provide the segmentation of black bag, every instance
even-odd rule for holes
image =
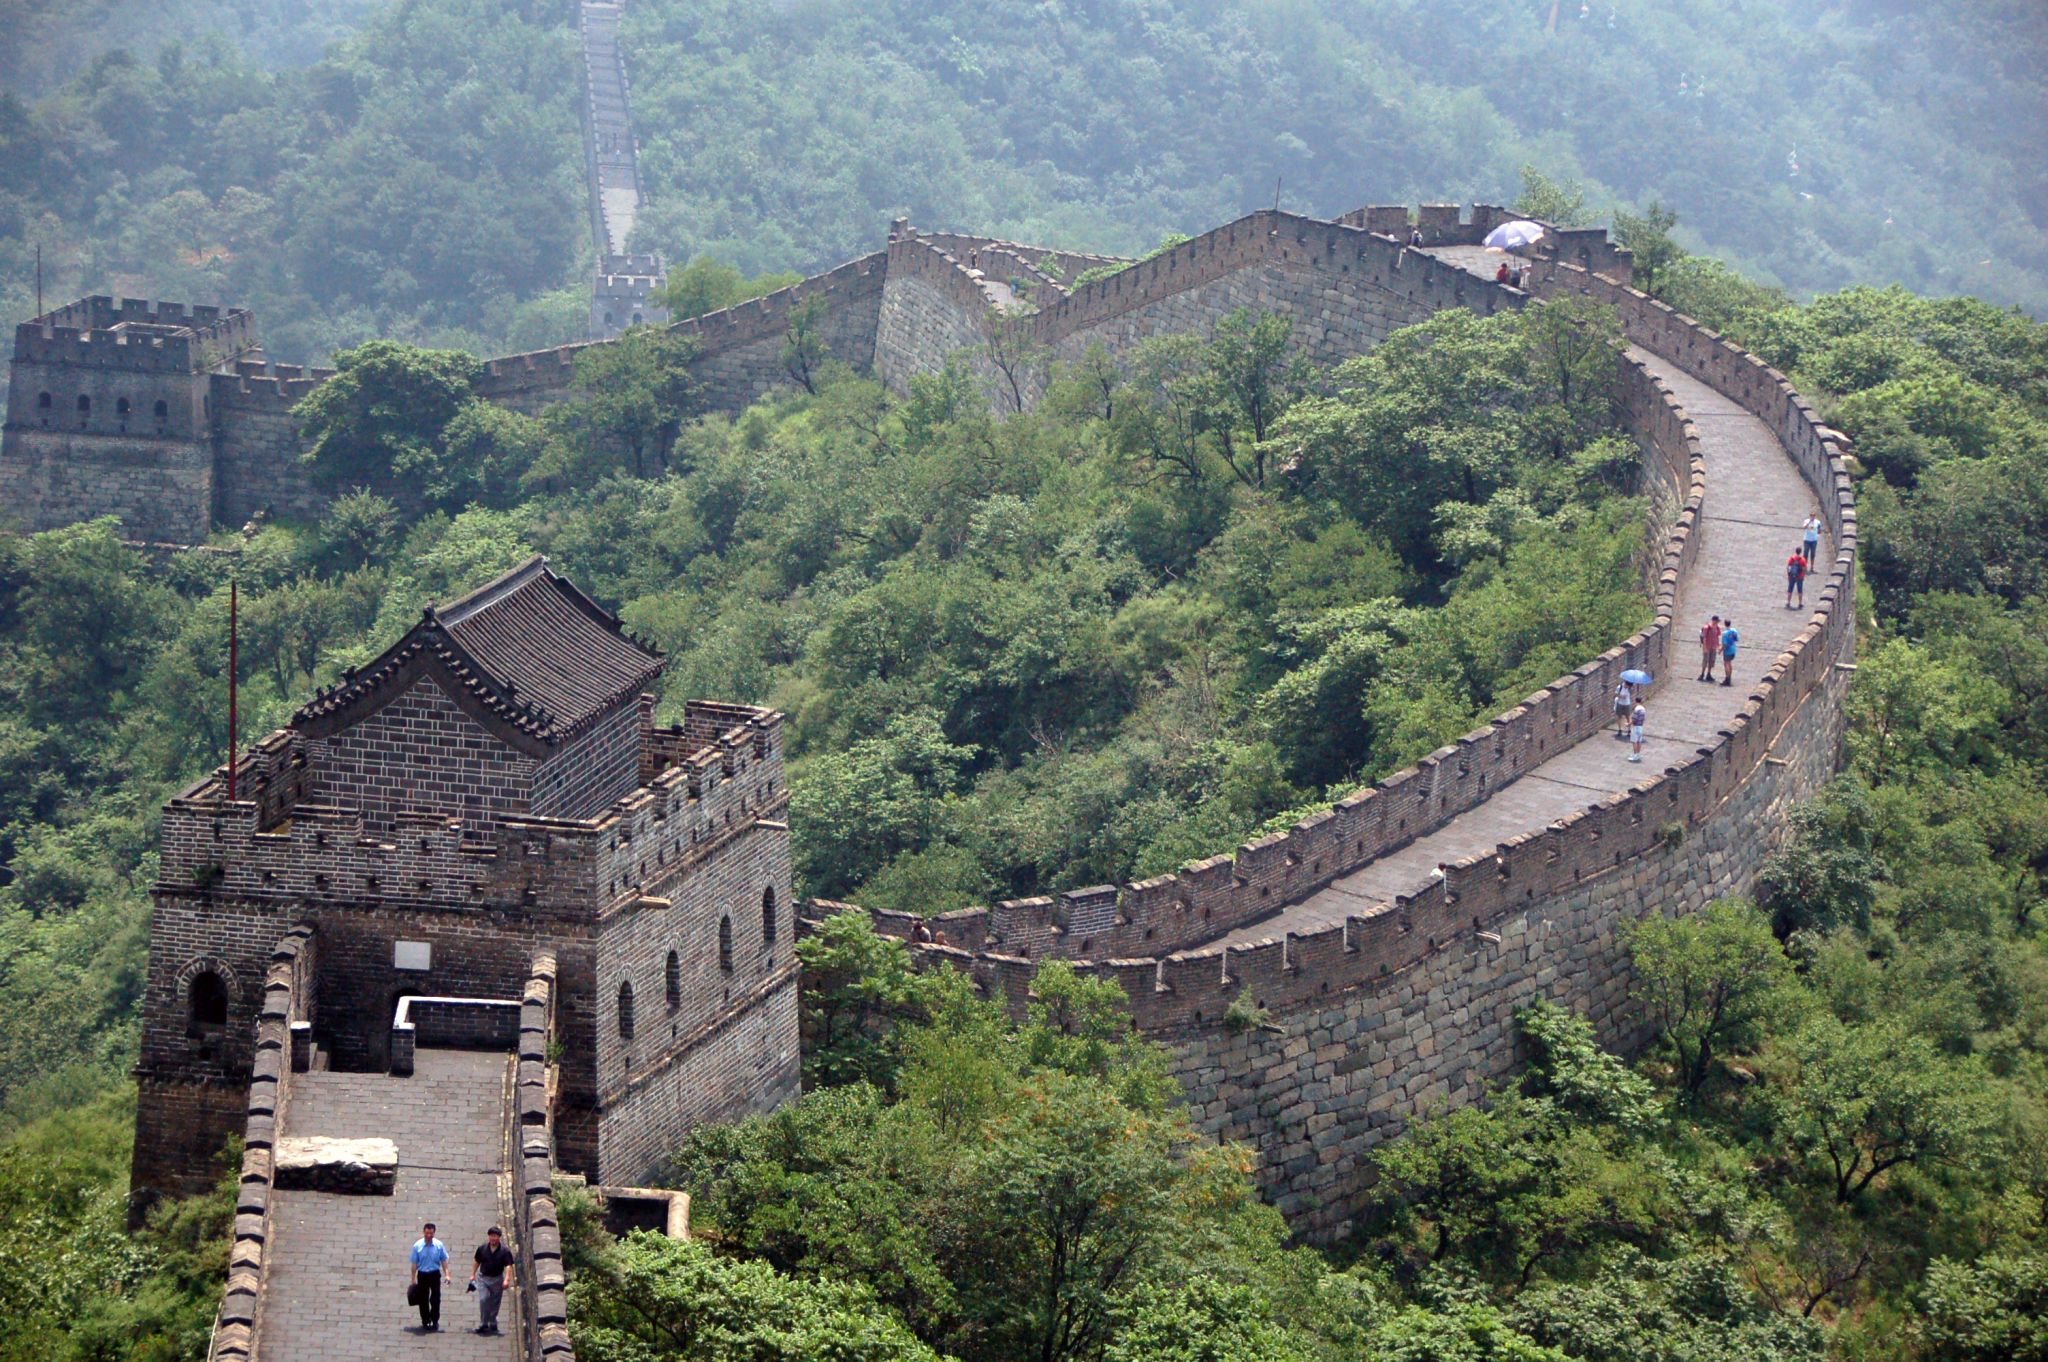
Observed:
[[[406,1296],[408,1306],[417,1307],[421,1302],[422,1294],[421,1286],[416,1280],[408,1284]]]

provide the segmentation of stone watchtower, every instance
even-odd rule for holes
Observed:
[[[592,340],[613,339],[633,325],[665,325],[669,320],[669,311],[653,302],[653,295],[665,284],[665,265],[660,254],[605,255],[595,278],[588,334]]]
[[[254,319],[245,310],[121,300],[96,295],[17,326],[6,422],[0,437],[0,511],[34,532],[106,514],[120,515],[129,537],[161,542],[200,543],[209,529],[214,499],[212,375],[257,347]]]
[[[537,950],[557,958],[556,1029],[561,1048],[555,1126],[561,1164],[611,1182],[641,1179],[692,1125],[768,1109],[796,1095],[799,1071],[794,920],[778,713],[744,706],[691,701],[680,727],[655,728],[647,688],[663,661],[538,557],[459,601],[432,609],[399,641],[236,759],[234,798],[224,768],[175,797],[164,812],[141,1046],[133,1186],[140,1196],[198,1189],[219,1175],[212,1156],[242,1124],[267,967],[287,932],[310,930],[311,964],[295,1005],[294,1064],[365,1070],[409,1064],[413,1022],[393,1024],[402,998],[413,1018],[517,1001]]]

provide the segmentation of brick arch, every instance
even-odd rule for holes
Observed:
[[[217,1024],[224,1026],[230,1022],[242,1000],[241,982],[232,964],[218,956],[209,954],[191,958],[179,969],[174,982],[180,1014],[184,1016],[188,1031],[201,1024],[195,1014],[195,991],[207,987],[206,980],[215,981],[220,989],[220,1017]]]

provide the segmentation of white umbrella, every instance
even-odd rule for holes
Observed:
[[[1485,237],[1483,245],[1488,248],[1510,250],[1533,244],[1544,236],[1545,230],[1541,223],[1525,220],[1516,220],[1504,224],[1494,229]]]

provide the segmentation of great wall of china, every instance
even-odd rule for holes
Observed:
[[[1116,359],[1150,336],[1203,331],[1238,307],[1282,315],[1316,364],[1334,364],[1445,308],[1499,312],[1542,299],[1586,295],[1614,307],[1628,345],[1619,401],[1664,533],[1649,626],[1460,739],[1287,830],[1154,879],[962,910],[935,920],[949,944],[913,944],[925,962],[961,969],[1019,1010],[1038,962],[1063,958],[1125,990],[1136,1026],[1168,1047],[1200,1128],[1253,1149],[1261,1186],[1308,1240],[1339,1236],[1364,1195],[1370,1152],[1419,1111],[1474,1101],[1515,1067],[1514,1011],[1540,995],[1588,1015],[1611,1045],[1639,1045],[1642,1019],[1630,1006],[1625,928],[1646,914],[1681,914],[1749,888],[1791,805],[1833,775],[1854,651],[1855,506],[1840,439],[1775,370],[1629,285],[1630,259],[1596,230],[1555,231],[1532,261],[1526,290],[1498,284],[1477,244],[1503,209],[1366,208],[1329,220],[1263,210],[1079,287],[1081,272],[1124,261],[897,223],[882,249],[751,303],[674,326],[697,343],[691,366],[710,409],[731,411],[791,381],[782,355],[793,317],[802,316],[833,357],[897,390],[950,362],[965,363],[1001,410],[1035,401],[1047,368],[1099,346]],[[115,513],[135,539],[186,544],[257,514],[314,516],[324,499],[305,477],[292,407],[327,375],[265,360],[247,312],[91,298],[18,326],[0,474],[0,513],[33,530]],[[255,1044],[225,1090],[252,1151],[217,1357],[254,1357],[265,1292],[276,1283],[268,1147],[294,1085],[319,1090],[304,1060],[308,963],[335,947],[299,929],[245,945],[270,954],[269,976],[249,981]],[[587,1141],[583,1112],[557,1110],[546,1057],[554,1031],[555,956],[536,949],[497,996],[519,1002],[506,1104],[510,1215],[535,1275],[521,1308],[528,1356],[567,1357],[550,1176],[559,1119],[568,1151]],[[532,832],[500,845],[505,890],[445,894],[485,851],[446,826],[409,839],[327,838],[310,809],[290,833],[401,910],[423,935],[481,914],[508,924],[530,911]],[[660,811],[634,804],[543,835],[577,864],[594,900],[640,912],[651,902],[646,857],[664,835]],[[631,1031],[630,996],[660,994],[659,953],[649,948],[610,973],[578,966],[572,987],[591,1004],[565,1031],[588,1044]],[[487,361],[477,391],[528,413],[575,395],[576,345]],[[268,885],[292,871],[261,810],[193,812],[193,837],[246,839],[236,855],[193,854]],[[1826,522],[1831,556],[1812,611],[1786,612],[1774,598],[1774,565],[1812,506]],[[1649,763],[1630,767],[1604,733],[1614,680],[1630,666],[1655,673]],[[1686,683],[1691,626],[1711,610],[1740,620],[1746,645],[1731,688]],[[594,214],[604,216],[599,79],[590,83]],[[725,787],[708,773],[679,800],[690,809]],[[882,931],[908,938],[909,918],[876,912]],[[659,1158],[651,1144],[618,1176],[634,1177]],[[1248,992],[1262,1024],[1230,1014]],[[237,879],[220,893],[280,894]],[[847,906],[811,903],[808,922]]]
[[[1470,1099],[1512,1065],[1511,1010],[1541,991],[1589,1012],[1617,1044],[1632,1040],[1621,924],[1643,911],[1682,911],[1749,886],[1785,804],[1816,789],[1833,770],[1853,639],[1854,504],[1839,442],[1779,373],[1626,284],[1628,260],[1598,233],[1561,233],[1532,266],[1527,294],[1474,272],[1473,247],[1502,210],[1369,208],[1333,221],[1262,210],[1078,289],[1061,283],[1100,259],[897,225],[885,249],[743,306],[677,325],[700,346],[692,366],[714,408],[732,410],[790,380],[780,355],[793,311],[809,302],[831,354],[897,388],[957,356],[1005,392],[988,337],[998,327],[1057,360],[1099,344],[1116,356],[1147,336],[1201,330],[1239,306],[1282,315],[1315,362],[1332,364],[1445,307],[1492,313],[1538,297],[1585,294],[1615,307],[1630,345],[1622,407],[1645,452],[1646,484],[1676,509],[1654,593],[1654,624],[1477,731],[1294,829],[1157,880],[976,909],[943,924],[954,947],[919,947],[1018,999],[1037,959],[1071,957],[1125,986],[1140,1026],[1171,1043],[1203,1127],[1255,1147],[1266,1187],[1306,1234],[1334,1233],[1351,1211],[1363,1156],[1413,1109]],[[167,441],[133,443],[86,432],[119,455],[127,486],[166,504],[190,487],[181,526],[234,521],[261,508],[301,515],[318,500],[300,478],[289,406],[320,378],[243,358],[199,372],[193,349],[254,339],[246,314],[185,313],[206,339],[123,337],[127,319],[165,325],[168,312],[98,300],[92,329],[33,322],[18,331],[13,411],[35,419],[34,387],[59,363],[83,382],[142,384],[131,410],[160,383],[183,385]],[[1651,768],[1619,768],[1597,742],[1616,675],[1635,665],[1662,676],[1686,662],[1674,633],[1710,609],[1747,617],[1742,689],[1697,696],[1667,684],[1652,699],[1666,742]],[[0,499],[20,518],[43,525],[131,506],[82,482],[72,498],[45,499],[44,488],[95,469],[93,449],[74,436],[24,442],[12,428]],[[1835,551],[1812,615],[1787,615],[1744,582],[1817,503]],[[573,394],[576,346],[489,361],[478,388],[491,399],[531,411]],[[1246,986],[1282,1029],[1232,1032],[1223,1013]],[[220,456],[155,458],[189,429]]]

